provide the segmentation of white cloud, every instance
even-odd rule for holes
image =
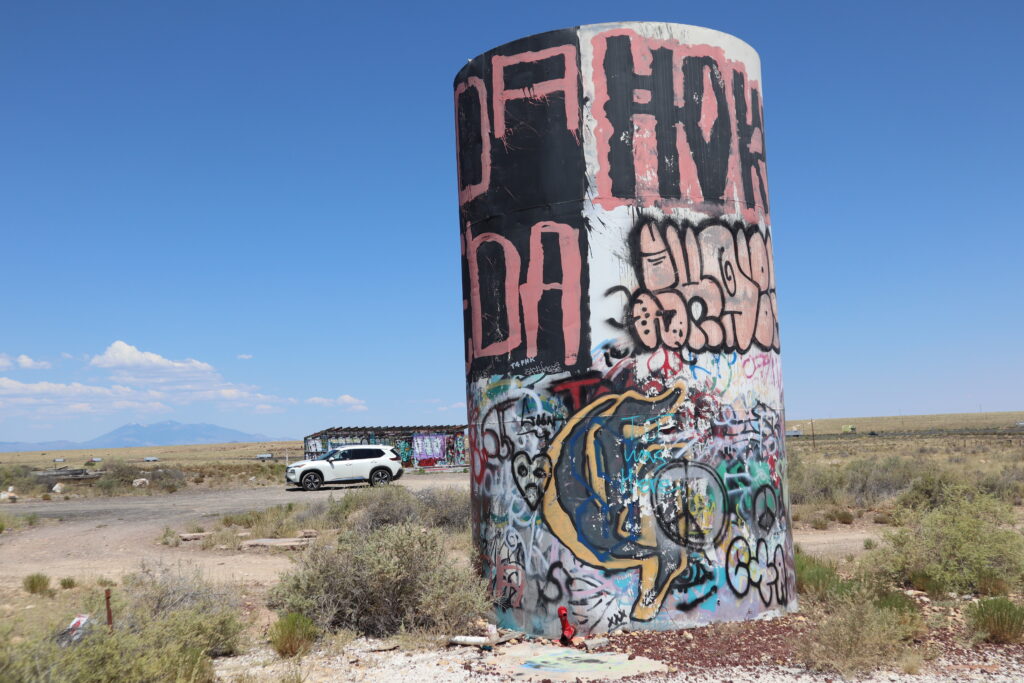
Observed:
[[[81,384],[76,382],[68,384],[48,382],[24,383],[4,377],[0,377],[0,397],[33,397],[58,398],[88,396],[103,396],[107,397],[120,396],[131,394],[133,390],[128,387],[117,385],[107,387]]]
[[[169,371],[174,372],[197,373],[214,372],[214,368],[210,364],[190,358],[182,361],[173,361],[153,352],[141,351],[136,347],[119,340],[112,343],[102,354],[95,356],[90,360],[90,364],[96,367],[115,369],[133,369]]]
[[[23,382],[0,375],[0,413],[7,417],[39,418],[45,415],[55,416],[86,413],[149,413],[170,411],[178,407],[198,403],[209,403],[227,409],[250,409],[258,413],[277,412],[298,400],[260,392],[259,387],[227,381],[211,364],[193,358],[174,360],[118,340],[111,344],[99,355],[87,355],[83,358],[91,367],[110,371],[106,381],[93,381],[89,383]],[[14,360],[0,354],[0,369],[17,365],[26,368],[50,367],[48,363],[36,361],[25,354]],[[366,409],[358,399],[342,397],[337,399],[353,410]]]
[[[442,412],[450,410],[465,409],[467,404],[464,402],[457,402],[447,405],[438,407],[437,410]]]
[[[340,407],[345,410],[356,411],[363,411],[368,410],[364,400],[345,394],[335,398],[313,397],[306,399],[306,403],[314,405],[329,407]]]
[[[250,354],[238,354],[237,357],[238,359],[247,360],[252,359],[254,355]]]
[[[50,362],[44,361],[37,361],[25,354],[22,354],[16,357],[17,365],[23,369],[48,369],[52,367]]]
[[[60,354],[62,359],[71,359],[75,356],[67,352],[63,352]]]

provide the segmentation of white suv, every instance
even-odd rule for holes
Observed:
[[[306,491],[316,491],[326,483],[349,483],[367,481],[373,486],[383,485],[401,477],[403,470],[400,458],[392,446],[382,445],[353,445],[332,449],[314,459],[299,461],[289,465],[286,471],[286,482],[300,486]]]

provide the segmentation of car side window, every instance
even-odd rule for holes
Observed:
[[[358,450],[351,456],[355,459],[371,459],[380,457],[382,450],[375,448],[363,448]]]

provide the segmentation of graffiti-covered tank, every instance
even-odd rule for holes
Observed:
[[[675,24],[634,22],[583,26],[535,35],[500,46],[470,61],[454,79],[474,538],[501,625],[548,636],[558,634],[560,605],[584,635],[621,628],[665,629],[784,613],[797,608],[784,439],[783,399],[759,57],[745,42],[714,30]]]

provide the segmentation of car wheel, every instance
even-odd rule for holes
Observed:
[[[317,472],[308,472],[301,477],[301,485],[304,490],[309,491],[315,491],[321,488],[323,481],[322,477]]]
[[[389,471],[383,469],[379,469],[371,472],[370,482],[371,486],[379,486],[387,484],[391,481],[392,477]]]

